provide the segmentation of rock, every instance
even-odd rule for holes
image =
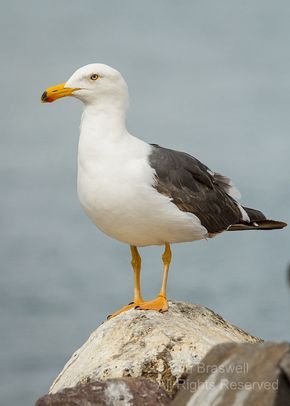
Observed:
[[[219,344],[210,351],[199,365],[195,366],[190,376],[180,385],[180,389],[172,405],[177,406],[189,405],[194,406],[210,405],[267,406],[290,406],[290,345],[286,343],[276,343],[266,342],[255,344],[242,343],[242,344],[233,343]]]
[[[228,323],[221,317],[209,309],[196,305],[179,302],[169,302],[169,312],[163,313],[149,311],[131,310],[105,322],[92,333],[86,343],[74,353],[50,388],[50,393],[54,393],[68,387],[72,387],[78,384],[114,378],[135,377],[143,377],[151,379],[163,387],[168,394],[174,393],[178,381],[184,378],[191,371],[193,366],[199,363],[208,351],[217,344],[227,342],[257,342],[261,340]]]
[[[104,381],[99,381],[83,384],[79,384],[71,388],[67,388],[54,394],[45,395],[36,402],[36,406],[85,406],[83,405],[92,406],[136,406],[157,406],[166,406],[170,404],[171,399],[164,390],[159,387],[157,383],[143,378],[120,378],[116,379],[111,379]]]

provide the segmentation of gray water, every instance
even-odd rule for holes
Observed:
[[[290,1],[168,1],[77,1],[44,2],[30,0],[23,2],[9,1],[1,4],[1,139],[0,162],[1,186],[0,379],[0,403],[6,406],[29,405],[48,390],[49,385],[72,353],[106,316],[131,300],[132,284],[128,247],[106,237],[95,228],[81,211],[76,194],[76,159],[81,105],[74,99],[65,99],[50,105],[40,105],[39,98],[44,88],[66,80],[76,68],[92,62],[104,62],[120,70],[128,82],[131,95],[131,106],[128,121],[130,131],[144,140],[189,152],[214,169],[230,176],[242,191],[244,205],[261,209],[271,218],[289,221],[290,183],[289,151],[290,147]],[[286,282],[286,269],[290,260],[290,234],[288,230],[264,232],[226,233],[212,240],[173,246],[174,254],[169,283],[169,297],[208,306],[236,325],[265,339],[290,340],[289,293]],[[161,248],[150,247],[141,250],[143,257],[143,284],[146,296],[150,298],[158,291],[162,275]]]

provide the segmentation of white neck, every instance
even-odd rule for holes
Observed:
[[[113,144],[117,144],[122,142],[130,136],[127,131],[126,126],[126,109],[121,109],[117,104],[106,106],[102,105],[86,105],[81,120],[79,145],[78,152],[78,163],[86,166],[101,159],[111,151],[117,151],[118,147],[114,148]]]
[[[114,141],[115,139],[121,137],[126,131],[126,110],[121,108],[117,105],[106,106],[102,105],[85,105],[82,117],[81,124],[81,135],[93,133],[92,136],[99,139],[110,139],[110,141]]]

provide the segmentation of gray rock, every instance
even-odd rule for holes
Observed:
[[[36,402],[36,406],[111,406],[166,406],[170,404],[171,399],[164,390],[159,387],[158,384],[147,379],[141,378],[118,378],[84,384],[79,384],[72,388],[67,388],[54,394],[45,395]]]
[[[94,331],[84,345],[74,353],[50,388],[50,393],[54,393],[68,387],[72,387],[78,384],[112,378],[135,377],[143,377],[148,378],[156,382],[170,394],[174,393],[178,381],[183,378],[201,361],[208,351],[217,344],[227,342],[257,342],[261,341],[229,323],[209,309],[196,305],[179,302],[169,302],[169,312],[161,313],[153,311],[147,311],[131,310],[105,322]]]
[[[218,345],[209,352],[199,365],[195,366],[189,378],[179,385],[180,389],[172,404],[174,406],[199,406],[210,405],[221,406],[225,405],[248,406],[290,406],[290,345],[286,343],[276,343],[266,342],[258,344],[243,344],[229,343]]]

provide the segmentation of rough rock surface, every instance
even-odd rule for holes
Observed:
[[[147,311],[131,310],[105,322],[92,333],[86,343],[74,353],[50,388],[50,393],[54,393],[68,387],[72,387],[80,383],[85,383],[112,378],[135,377],[144,377],[155,381],[170,394],[174,392],[179,380],[184,378],[192,370],[193,366],[199,363],[209,350],[217,344],[228,342],[257,342],[261,341],[229,323],[209,309],[196,305],[179,302],[169,302],[169,312],[161,313],[153,311]]]
[[[192,373],[184,383],[179,385],[180,389],[171,406],[181,406],[185,405],[192,406],[214,405],[218,406],[225,405],[250,406],[290,406],[290,344],[265,342],[258,344],[244,344],[228,343],[218,345],[209,352],[199,365],[194,367]]]
[[[166,406],[170,404],[171,399],[161,387],[155,382],[142,378],[121,378],[117,379],[111,379],[104,381],[100,381],[84,384],[79,384],[72,388],[68,388],[53,394],[49,394],[44,396],[37,401],[35,406],[85,406],[113,406],[157,406]]]

